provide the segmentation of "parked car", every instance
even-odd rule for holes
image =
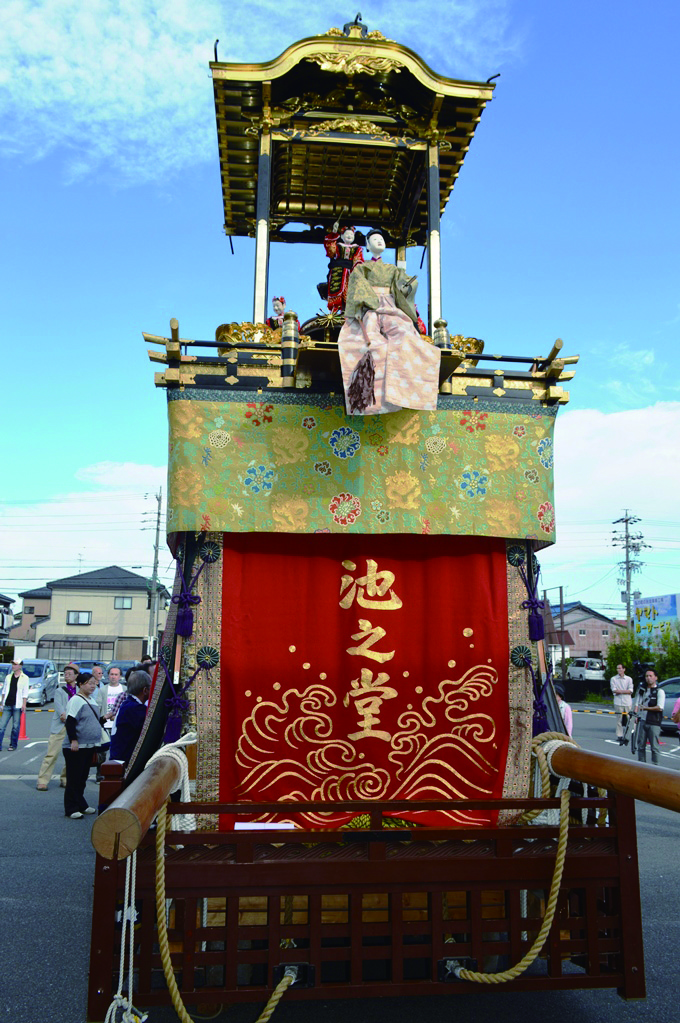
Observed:
[[[58,674],[54,661],[42,659],[32,659],[23,661],[23,670],[29,679],[29,691],[26,704],[38,704],[42,706],[53,700],[58,683]]]
[[[11,667],[11,665],[7,663],[0,663],[0,685],[4,682],[5,678]]]
[[[660,688],[663,688],[665,693],[664,715],[661,725],[661,730],[662,734],[672,736],[678,736],[680,732],[678,725],[671,720],[671,716],[675,702],[680,696],[680,676],[675,676],[659,683]]]
[[[605,679],[604,662],[598,658],[587,658],[581,657],[573,660],[567,668],[566,673],[567,686],[565,695],[567,702],[578,702],[584,699],[589,690],[599,692],[604,688]]]
[[[79,672],[91,672],[94,665],[99,664],[104,671],[104,662],[96,659],[85,659],[83,660],[73,660],[67,663],[78,666]]]
[[[566,673],[567,679],[579,680],[596,681],[601,682],[605,681],[604,663],[601,659],[593,658],[575,658],[568,667]]]

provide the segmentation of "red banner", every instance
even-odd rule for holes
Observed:
[[[508,742],[508,635],[505,543],[497,539],[438,536],[252,534],[224,535],[221,665],[222,669],[220,799],[227,801],[390,799],[477,799],[501,796]],[[490,813],[429,813],[415,809],[395,815],[427,825],[454,821],[478,826],[492,821]],[[351,819],[350,813],[320,814],[277,815],[276,820],[296,820],[317,827],[335,827]]]

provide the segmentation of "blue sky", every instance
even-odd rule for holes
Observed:
[[[164,393],[155,390],[141,330],[163,335],[176,315],[182,336],[211,339],[219,322],[251,318],[253,243],[236,238],[234,257],[224,236],[209,62],[218,37],[220,60],[269,60],[298,38],[353,19],[356,10],[297,2],[93,2],[12,0],[0,43],[0,150],[2,299],[2,378],[5,401],[4,485],[0,505],[0,591],[11,595],[52,578],[113,563],[151,570],[150,495],[164,484],[166,436]],[[568,597],[620,611],[611,522],[630,508],[652,547],[636,583],[645,596],[680,591],[679,473],[680,381],[675,370],[680,330],[677,55],[680,14],[672,2],[604,4],[573,0],[462,0],[446,4],[397,2],[362,5],[364,22],[419,52],[435,71],[448,76],[483,80],[500,71],[495,98],[483,115],[443,221],[444,312],[452,332],[485,338],[487,350],[544,355],[559,335],[566,354],[581,354],[569,405],[558,416],[556,462],[557,545],[541,557],[546,588],[564,584]],[[273,246],[269,293],[282,293],[303,318],[319,308],[314,286],[326,264],[322,253]],[[414,250],[408,260],[415,273],[422,250]]]

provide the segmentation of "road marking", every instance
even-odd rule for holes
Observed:
[[[677,759],[680,749],[673,751],[668,752],[661,749],[659,749],[659,756]],[[619,746],[618,740],[606,739],[605,738],[604,742],[609,744],[613,744]],[[632,759],[636,760],[638,755],[634,755]],[[645,761],[641,761],[644,763]]]
[[[37,780],[38,775],[28,774],[16,774],[12,775],[8,774],[0,774],[0,782],[22,780]],[[50,780],[58,781],[61,776],[57,774],[53,774]],[[99,783],[93,778],[88,778],[88,782],[90,782],[98,787]]]
[[[30,742],[25,745],[22,749],[26,750],[36,745],[43,744],[47,744],[48,740],[47,739],[43,740],[35,740]]]
[[[615,715],[616,712],[612,710],[599,710],[583,709],[572,707],[572,713],[598,714],[611,715]]]
[[[28,764],[35,761],[41,756],[38,754],[38,755],[28,759],[24,764]]]

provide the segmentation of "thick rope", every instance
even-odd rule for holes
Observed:
[[[541,783],[541,794],[543,798],[550,798],[550,778],[551,770],[549,761],[546,755],[546,744],[550,744],[550,749],[561,743],[568,743],[574,745],[578,745],[573,739],[565,734],[557,732],[545,732],[533,737],[531,752],[535,758],[540,773]],[[526,824],[537,818],[543,811],[539,809],[525,812],[518,820],[518,825]]]
[[[281,980],[273,992],[263,1011],[255,1023],[267,1023],[273,1013],[286,990],[292,984],[296,978],[292,973],[287,973]]]
[[[118,988],[105,1017],[105,1023],[144,1023],[148,1014],[143,1014],[132,1005],[133,981],[134,931],[136,876],[136,849],[127,860],[121,934],[121,944]],[[126,932],[129,928],[129,940],[128,959],[129,965],[127,998],[122,994],[125,970]]]
[[[184,746],[196,744],[198,735],[194,732],[190,732],[183,736],[175,742],[164,745],[148,759],[147,767],[156,760],[166,757],[174,760],[180,766],[180,791],[181,801],[185,803],[191,801],[190,782],[188,771],[188,760],[183,750]],[[175,814],[173,818],[173,830],[192,831],[196,829],[196,820],[194,814]]]
[[[570,795],[568,790],[564,790],[561,795],[559,835],[555,868],[548,901],[542,926],[532,946],[520,962],[510,969],[494,974],[471,971],[457,966],[453,971],[458,979],[471,981],[484,984],[500,984],[513,980],[524,972],[537,958],[548,936],[555,915],[566,855],[569,818],[569,803]]]
[[[157,927],[161,959],[165,978],[174,1008],[182,1023],[194,1023],[185,1007],[180,994],[172,966],[167,930],[165,910],[165,837],[167,826],[167,804],[163,804],[158,814],[156,836],[156,875],[155,884]]]

